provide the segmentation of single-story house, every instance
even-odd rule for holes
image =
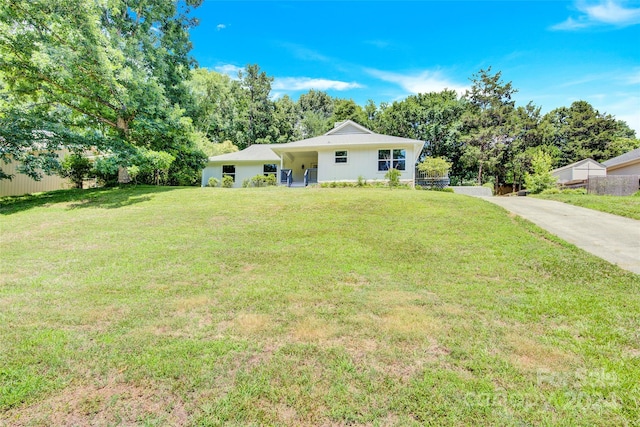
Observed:
[[[318,183],[338,181],[355,182],[361,177],[368,181],[384,181],[388,170],[394,168],[401,172],[400,180],[411,184],[415,183],[415,165],[425,142],[406,138],[378,134],[352,121],[348,120],[337,124],[333,129],[321,136],[283,144],[254,144],[239,152],[210,157],[202,175],[202,185],[206,186],[211,176],[220,180],[227,175],[234,178],[234,187],[241,187],[244,180],[259,174],[270,174],[275,173],[280,185],[306,185],[310,183]]]
[[[607,175],[640,175],[640,148],[638,148],[606,161],[602,163],[606,167]]]
[[[601,176],[607,176],[607,170],[604,165],[591,159],[585,159],[551,171],[551,174],[556,178],[558,183],[564,185],[568,185],[584,181],[592,177]]]

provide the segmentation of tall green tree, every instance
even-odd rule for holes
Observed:
[[[333,122],[343,122],[341,121],[351,120],[361,125],[366,126],[368,123],[367,117],[361,106],[360,106],[351,99],[336,99],[334,105],[333,114],[331,120]]]
[[[285,95],[274,102],[274,110],[271,130],[272,140],[277,143],[284,143],[296,140],[296,127],[299,120],[300,114],[298,106],[288,95]]]
[[[257,64],[249,64],[238,74],[246,97],[246,139],[243,141],[238,141],[238,145],[244,148],[256,143],[269,143],[274,142],[270,134],[273,115],[275,109],[274,104],[270,99],[271,85],[273,81],[273,77],[268,76],[263,70],[262,72]]]
[[[331,118],[333,114],[334,106],[334,99],[325,92],[311,89],[309,92],[300,95],[297,104],[300,115],[299,120],[296,125],[295,134],[296,139],[303,139],[318,136],[327,132],[333,125]]]
[[[601,113],[586,101],[577,101],[572,103],[570,107],[561,107],[551,111],[544,116],[543,121],[545,142],[559,148],[562,154],[562,166],[587,158],[591,158],[597,161],[607,160],[613,153],[620,151],[615,147],[620,144],[620,140],[628,139],[635,140],[635,132],[625,123],[606,113]]]
[[[235,139],[236,131],[240,129],[239,118],[245,115],[240,109],[243,104],[239,98],[241,89],[238,81],[234,81],[226,75],[203,68],[198,68],[191,71],[191,78],[186,84],[190,96],[185,106],[187,116],[191,117],[196,130],[203,133],[210,140],[215,143],[220,143],[226,140]]]
[[[189,78],[189,30],[196,22],[188,16],[191,8],[199,5],[202,0],[188,0],[180,2],[169,0],[7,0],[0,5],[0,68],[10,91],[20,105],[24,105],[30,115],[37,104],[39,116],[34,117],[35,131],[53,132],[60,137],[61,145],[69,144],[61,132],[52,131],[50,125],[62,125],[69,132],[74,130],[65,124],[72,122],[77,129],[89,129],[103,138],[104,145],[114,150],[125,144],[141,146],[167,145],[165,122],[175,114],[175,105],[185,101],[187,95],[183,82]],[[47,122],[40,119],[51,111],[64,111],[69,117],[63,122]],[[20,140],[16,131],[13,136],[5,144],[28,145],[29,134],[22,134],[27,140]],[[1,127],[14,123],[5,119]]]
[[[380,111],[376,116],[376,132],[426,141],[421,158],[428,156],[445,157],[453,162],[453,174],[459,176],[465,174],[461,167],[459,159],[461,155],[460,133],[461,125],[461,118],[466,109],[467,102],[459,97],[455,91],[445,90],[440,92],[412,95],[401,101],[396,101],[390,105],[381,105]]]
[[[485,173],[497,173],[501,157],[515,138],[515,132],[512,119],[515,108],[515,101],[511,97],[518,91],[513,88],[511,82],[503,82],[501,72],[492,74],[490,66],[487,70],[481,70],[473,76],[471,89],[466,92],[465,97],[471,106],[462,117],[464,132],[462,139],[465,143],[463,161],[470,167],[476,166],[478,184],[482,184]],[[503,177],[497,176],[498,181]]]

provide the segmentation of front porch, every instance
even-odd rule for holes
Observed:
[[[290,187],[300,186],[305,187],[310,184],[318,183],[318,151],[288,151],[281,154],[280,177],[279,181],[281,185],[286,185]]]
[[[280,184],[285,185],[289,187],[305,187],[310,184],[314,184],[318,183],[318,172],[317,168],[309,168],[305,170],[302,181],[297,181],[293,179],[293,169],[281,169],[280,178]]]

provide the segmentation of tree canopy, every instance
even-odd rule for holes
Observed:
[[[156,149],[179,151],[189,145],[184,135],[190,131],[188,122],[181,119],[182,111],[179,106],[187,101],[187,91],[183,82],[188,79],[191,60],[188,54],[191,47],[188,31],[196,22],[188,17],[189,9],[200,4],[201,0],[178,2],[167,0],[9,0],[0,6],[0,68],[11,102],[2,106],[0,117],[4,143],[13,147],[10,153],[2,152],[3,160],[27,150],[49,151],[71,143],[97,147],[103,150],[122,152],[122,147],[152,147]],[[30,134],[22,132],[13,119],[18,111],[24,117],[32,131],[47,133],[55,143],[34,146]],[[28,161],[30,157],[17,155],[19,160]],[[177,136],[177,140],[168,140],[167,135]]]
[[[472,87],[462,96],[451,90],[411,95],[391,103],[358,105],[353,99],[334,98],[326,92],[312,89],[295,99],[288,96],[274,97],[271,77],[256,64],[249,64],[234,78],[198,66],[190,56],[189,30],[198,22],[189,15],[203,0],[8,0],[0,5],[0,160],[20,162],[20,171],[34,177],[61,170],[57,153],[62,147],[78,155],[89,148],[103,154],[94,164],[94,173],[106,182],[112,182],[118,168],[133,168],[139,179],[175,185],[197,185],[206,156],[259,143],[281,143],[322,135],[340,121],[352,120],[377,132],[425,141],[420,158],[441,157],[452,164],[449,175],[454,183],[474,181],[521,185],[543,158],[555,168],[588,157],[600,162],[640,146],[634,131],[611,115],[600,112],[584,100],[543,114],[535,104],[515,105],[516,88],[489,67],[471,76]],[[154,169],[149,152],[157,159],[171,160]],[[0,179],[9,178],[0,168]]]

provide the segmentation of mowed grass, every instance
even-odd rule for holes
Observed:
[[[496,206],[475,198],[437,192],[378,189],[263,189],[135,188],[52,193],[39,197],[5,199],[1,205],[0,322],[0,425],[519,425],[638,425],[640,420],[640,277],[622,270],[561,241]]]
[[[632,196],[612,196],[588,194],[587,195],[575,194],[560,194],[536,195],[535,197],[558,201],[596,210],[634,219],[640,220],[640,192]]]

